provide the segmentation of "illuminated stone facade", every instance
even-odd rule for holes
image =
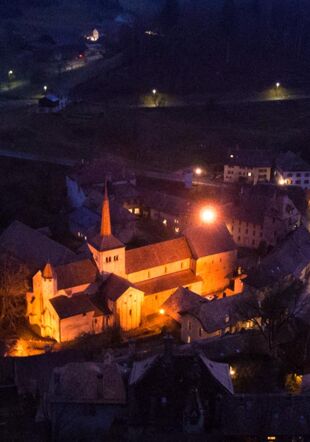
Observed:
[[[88,245],[91,254],[90,258],[55,267],[48,263],[43,270],[39,270],[33,277],[33,291],[27,294],[27,314],[30,324],[37,326],[41,335],[51,337],[59,341],[65,341],[73,339],[84,333],[99,333],[110,327],[115,325],[126,331],[139,327],[147,315],[158,313],[161,306],[179,286],[186,287],[203,296],[214,294],[221,296],[224,292],[227,296],[242,292],[242,277],[237,271],[237,251],[234,243],[225,226],[221,224],[199,226],[184,232],[179,238],[129,250],[112,234],[109,209],[109,200],[106,192],[103,204],[101,229],[99,234],[89,240]]]

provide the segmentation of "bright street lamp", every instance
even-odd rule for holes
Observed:
[[[281,85],[278,81],[276,84],[276,88],[278,89]]]
[[[198,168],[195,168],[195,173],[198,177],[199,176],[202,174],[202,169],[200,167],[196,167]]]
[[[200,217],[203,223],[209,223],[207,224],[213,223],[216,219],[217,215],[215,210],[211,207],[205,207],[207,208],[203,208],[200,213]]]
[[[47,85],[44,85],[43,88],[46,93],[47,90]]]
[[[156,95],[157,91],[156,89],[153,89],[152,92],[153,95]]]

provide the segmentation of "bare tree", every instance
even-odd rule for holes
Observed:
[[[11,256],[6,253],[2,253],[0,256],[0,330],[5,331],[15,331],[17,325],[24,316],[25,312],[25,294],[28,288],[27,277],[27,270],[25,266],[19,262],[12,256]]]

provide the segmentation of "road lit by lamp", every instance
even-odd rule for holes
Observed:
[[[162,307],[159,311],[160,316],[161,315],[164,315],[165,313],[165,311]]]
[[[209,207],[210,208],[205,208],[201,210],[200,216],[203,223],[213,223],[216,219],[216,213],[214,209]]]

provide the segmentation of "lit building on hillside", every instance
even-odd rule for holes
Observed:
[[[33,290],[27,294],[27,314],[30,324],[38,327],[41,335],[51,337],[59,341],[71,340],[84,333],[101,333],[106,327],[117,326],[126,331],[139,327],[145,317],[158,312],[161,306],[178,287],[186,287],[203,296],[217,292],[219,297],[225,292],[227,296],[242,292],[242,276],[237,271],[237,252],[236,247],[225,225],[218,222],[212,222],[187,229],[181,237],[126,251],[124,244],[112,234],[109,201],[106,187],[102,210],[102,219],[100,232],[88,240],[88,245],[92,258],[74,259],[68,263],[54,266],[50,261],[33,276]]]
[[[271,180],[272,164],[272,157],[270,153],[271,152],[261,151],[236,150],[236,152],[229,154],[227,160],[224,165],[224,182],[229,183],[246,183],[255,184],[263,182],[268,182]]]

